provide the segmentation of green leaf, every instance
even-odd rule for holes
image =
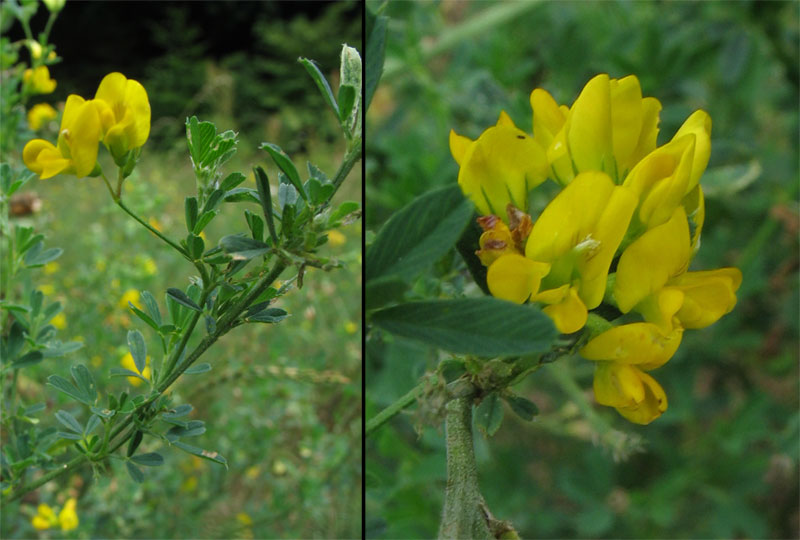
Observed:
[[[325,100],[337,116],[339,116],[339,109],[334,98],[332,91],[325,77],[319,69],[314,61],[302,57],[297,59],[306,69],[316,84]]]
[[[59,248],[52,248],[42,251],[43,242],[38,242],[31,250],[26,253],[24,260],[27,267],[36,267],[41,266],[58,258],[63,253],[63,249]]]
[[[84,365],[79,364],[71,367],[71,375],[78,389],[91,399],[92,403],[97,399],[97,391],[95,382],[91,373]]]
[[[187,250],[190,256],[194,258],[194,259],[198,259],[202,257],[205,248],[205,244],[203,240],[200,236],[191,233],[186,237]]]
[[[539,413],[538,408],[535,403],[523,397],[512,395],[503,396],[503,398],[508,404],[516,415],[527,421],[531,421]]]
[[[314,178],[318,180],[322,185],[326,185],[331,183],[330,179],[327,176],[323,171],[316,166],[310,162],[307,162],[307,167],[310,178]]]
[[[196,420],[192,420],[187,423],[186,427],[175,426],[168,431],[165,435],[170,442],[174,442],[181,437],[201,436],[206,430],[204,422]]]
[[[42,351],[36,350],[29,352],[13,361],[12,365],[13,369],[17,369],[34,365],[42,361],[43,357],[44,357]]]
[[[134,312],[134,314],[148,325],[157,331],[159,331],[160,326],[148,315],[137,308],[130,302],[128,304],[130,309]]]
[[[196,197],[185,197],[185,219],[187,230],[191,232],[194,228],[196,224],[198,215],[198,202]]]
[[[352,201],[343,201],[335,211],[333,211],[328,220],[328,226],[333,227],[338,226],[339,220],[357,211],[360,207],[359,203]]]
[[[290,158],[283,151],[280,147],[272,143],[261,143],[260,148],[266,150],[270,155],[278,167],[284,172],[303,199],[308,200],[307,194],[305,192],[297,170]]]
[[[46,358],[51,358],[60,357],[80,349],[84,346],[84,343],[75,341],[63,343],[58,340],[52,340],[42,352],[43,356]]]
[[[71,383],[63,377],[56,375],[50,375],[47,379],[47,384],[66,394],[70,397],[88,405],[92,405],[92,401],[90,400]]]
[[[102,409],[98,407],[90,407],[91,412],[100,417],[107,419],[115,415],[115,411],[111,409]],[[113,398],[113,395],[108,397]]]
[[[141,333],[137,330],[130,330],[127,335],[127,344],[134,361],[135,366],[139,373],[142,373],[146,365],[146,353],[147,353],[145,341]]]
[[[492,392],[482,400],[475,410],[475,421],[478,428],[484,435],[490,437],[494,435],[501,426],[504,414],[502,405],[496,392]]]
[[[367,30],[367,42],[365,54],[366,60],[365,71],[366,71],[364,111],[368,109],[382,74],[385,54],[386,36],[388,21],[387,16],[374,16],[367,9],[367,24],[369,28]]]
[[[79,434],[83,434],[83,427],[77,420],[73,415],[68,412],[63,410],[60,410],[54,414],[58,421],[70,430]]]
[[[183,417],[190,413],[193,409],[192,405],[188,404],[181,404],[173,409],[173,410],[162,413],[162,418],[170,418],[168,419]]]
[[[212,366],[208,363],[202,363],[196,364],[191,366],[184,371],[184,374],[198,374],[207,372],[211,370]]]
[[[149,384],[150,381],[145,378],[137,372],[125,368],[115,367],[111,367],[110,370],[110,377],[122,376],[131,377],[135,377]]]
[[[226,194],[222,189],[216,189],[210,194],[203,207],[203,213],[213,211]]]
[[[409,281],[417,276],[423,270],[447,253],[459,238],[473,212],[472,205],[463,195],[459,187],[454,185],[425,194],[392,216],[382,228],[367,251],[365,269],[367,281],[392,276],[397,276]]]
[[[56,434],[59,438],[73,440],[79,440],[83,439],[83,435],[81,434],[74,434],[76,433],[58,431]]]
[[[246,176],[239,172],[230,173],[220,184],[218,188],[224,192],[227,192],[235,188],[246,180]]]
[[[258,166],[254,168],[254,173],[258,190],[259,198],[268,229],[274,245],[278,246],[278,237],[275,229],[273,212],[271,195],[269,181],[266,173],[263,168]]]
[[[140,297],[148,314],[155,323],[160,327],[163,323],[157,301],[155,299],[152,294],[147,291],[141,291]]]
[[[225,202],[249,202],[257,204],[261,204],[256,190],[249,188],[238,188],[228,191],[224,198]]]
[[[175,441],[171,443],[176,447],[190,454],[219,463],[227,467],[227,462],[225,458],[216,452],[209,451],[183,443],[179,441]]]
[[[270,252],[272,248],[266,243],[257,241],[242,234],[224,236],[220,241],[220,245],[226,253],[232,256],[234,260],[248,260],[253,258]]]
[[[192,231],[194,235],[199,235],[210,222],[215,218],[219,211],[217,210],[212,210],[204,212],[200,215]]]
[[[249,211],[250,210],[245,210],[245,217],[252,236],[254,240],[259,241],[263,241],[264,221],[262,217]]]
[[[160,466],[164,464],[164,458],[159,454],[155,452],[147,453],[131,456],[130,461],[143,466]]]
[[[143,439],[144,434],[141,430],[137,430],[132,437],[129,442],[127,450],[127,458],[133,456],[135,452],[138,448]]]
[[[130,461],[126,461],[125,463],[127,471],[133,480],[138,483],[142,483],[144,479],[144,475],[141,469],[132,464]]]
[[[762,168],[758,160],[753,160],[748,163],[722,166],[706,170],[702,179],[702,189],[703,193],[706,198],[725,198],[730,197],[743,190],[749,186],[762,175]]]
[[[88,435],[92,433],[97,427],[100,423],[100,418],[97,414],[92,414],[89,419],[86,426],[85,430],[85,434]]]
[[[255,314],[247,317],[246,321],[251,322],[276,323],[288,317],[288,313],[284,310],[279,308],[268,308]]]
[[[350,85],[341,85],[338,92],[339,116],[340,121],[344,122],[349,118],[352,113],[356,98],[356,88]]]
[[[175,288],[168,288],[166,294],[173,300],[179,304],[190,309],[198,312],[202,312],[202,309],[190,298],[184,292],[179,289]]]
[[[372,323],[396,335],[418,340],[441,349],[462,354],[490,357],[538,353],[547,351],[558,334],[550,318],[533,305],[519,305],[492,297],[414,302],[400,305],[374,312],[371,318]]]

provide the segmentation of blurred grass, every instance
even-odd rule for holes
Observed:
[[[577,358],[542,369],[515,390],[538,404],[542,414],[531,425],[509,417],[494,439],[477,438],[476,446],[482,490],[495,517],[512,521],[522,537],[750,538],[793,538],[800,534],[798,479],[799,398],[798,385],[798,128],[798,51],[800,18],[797,2],[726,2],[704,3],[607,2],[497,3],[444,1],[437,3],[390,3],[381,8],[390,19],[385,73],[367,119],[367,228],[374,232],[395,211],[426,190],[456,181],[457,167],[448,150],[448,133],[451,128],[474,139],[506,109],[519,127],[530,131],[529,93],[538,86],[549,90],[559,103],[571,103],[590,76],[607,71],[614,78],[636,73],[646,94],[662,101],[659,144],[669,140],[691,111],[703,107],[713,118],[711,162],[703,180],[707,195],[703,243],[692,270],[737,265],[745,274],[736,309],[710,328],[687,333],[677,354],[658,374],[670,400],[669,411],[648,427],[629,425],[608,408],[595,407],[607,426],[601,431],[585,420],[560,382],[565,369],[592,403],[592,365]],[[444,451],[441,432],[427,427],[418,438],[413,411],[367,441],[367,537],[426,538],[436,534],[444,486]],[[420,345],[370,332],[367,341],[367,418],[408,390],[440,358]],[[415,290],[450,295],[435,284],[444,264],[420,280]],[[368,9],[377,10],[382,4],[368,1]]]

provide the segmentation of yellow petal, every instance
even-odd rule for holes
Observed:
[[[534,260],[551,262],[570,251],[590,234],[598,221],[615,186],[612,181],[606,174],[599,172],[586,172],[580,174],[553,199],[542,212],[536,221],[526,243],[526,256]]]
[[[624,313],[629,312],[633,307],[652,293],[660,289],[672,278],[685,272],[688,266],[690,254],[690,246],[688,224],[683,207],[679,206],[674,212],[672,217],[667,223],[653,228],[646,232],[625,249],[619,261],[613,293],[619,309]]]
[[[690,227],[691,237],[691,247],[693,254],[699,249],[701,233],[704,222],[705,212],[703,191],[699,182],[683,199],[682,204],[685,210]]]
[[[662,107],[660,102],[656,98],[650,97],[644,97],[641,102],[642,114],[642,125],[637,145],[627,161],[627,162],[618,163],[620,175],[620,179],[624,179],[634,166],[646,156],[652,152],[656,147],[658,133],[659,115]]]
[[[28,142],[23,149],[23,160],[28,169],[38,174],[42,180],[52,177],[68,168],[70,164],[69,160],[63,157],[56,147],[51,143],[41,139],[35,139]]]
[[[546,155],[551,174],[554,180],[563,186],[565,186],[571,182],[575,175],[575,171],[572,159],[569,153],[566,141],[566,128],[562,127],[556,134],[547,148]]]
[[[546,179],[547,167],[546,157],[543,150],[532,138],[517,128],[505,125],[488,128],[463,154],[458,180],[463,192],[473,201],[481,214],[486,215],[491,214],[507,218],[505,208],[510,203],[524,211],[527,207],[528,192]]]
[[[149,136],[151,111],[147,94],[143,86],[137,81],[126,78],[123,74],[115,72],[105,76],[101,82],[95,95],[95,99],[106,102],[113,113],[114,123],[121,123],[126,118],[126,114],[130,114],[130,119],[126,123],[132,122],[133,126],[128,149],[138,148],[144,144]],[[103,115],[103,129],[106,133],[112,126],[108,125],[108,117]]]
[[[667,362],[674,354],[680,344],[683,330],[678,328],[666,334],[656,325],[651,323],[642,322],[621,325],[612,328],[590,340],[580,351],[581,356],[589,360],[602,361],[612,361],[635,365],[646,365],[648,369],[653,369]]]
[[[530,94],[530,102],[533,113],[533,132],[535,140],[544,148],[549,147],[554,137],[561,129],[565,123],[566,117],[554,99],[547,91],[537,88]]]
[[[493,296],[519,304],[524,303],[529,297],[537,292],[541,281],[541,277],[549,271],[549,264],[536,262],[517,254],[508,254],[498,258],[487,270],[487,284]]]
[[[68,141],[70,148],[72,162],[74,166],[76,177],[81,178],[89,175],[94,168],[97,161],[98,146],[100,138],[101,127],[97,109],[89,103],[85,102],[76,109],[75,116],[67,126],[69,133]]]
[[[645,320],[658,326],[665,332],[670,332],[673,327],[673,318],[681,308],[683,304],[685,296],[683,292],[679,289],[674,287],[665,287],[648,296],[637,304],[636,308],[643,316]]]
[[[585,252],[578,262],[578,269],[581,279],[579,292],[588,309],[593,309],[601,304],[606,288],[608,274],[611,262],[627,230],[638,200],[631,191],[623,186],[615,186],[612,190],[601,215],[591,233],[592,240],[599,244],[595,249]]]
[[[686,193],[692,190],[699,182],[700,178],[705,170],[709,160],[711,149],[711,143],[710,138],[712,123],[710,116],[704,110],[698,110],[691,114],[677,132],[673,138],[675,140],[690,133],[695,135],[695,147],[691,169],[690,180],[686,189]]]
[[[592,170],[597,171],[613,172],[613,157],[611,135],[610,82],[608,74],[600,74],[591,79],[583,89],[570,110],[566,123],[568,145],[570,154],[579,172]]]
[[[464,136],[458,135],[455,131],[451,129],[449,139],[449,144],[451,153],[456,162],[461,166],[468,149],[474,141]]]
[[[617,164],[624,164],[628,163],[637,146],[642,128],[643,114],[641,89],[638,78],[634,74],[620,79],[612,79],[609,84],[610,92],[611,129],[613,152]],[[623,170],[617,167],[617,179],[621,182]]]
[[[645,400],[645,389],[641,378],[642,372],[629,365],[616,362],[601,362],[596,365],[593,383],[595,398],[598,404],[615,407],[623,407],[634,406]]]
[[[59,514],[58,519],[62,531],[68,531],[73,530],[78,527],[79,521],[75,508],[77,502],[75,498],[69,498]]]
[[[674,286],[681,290],[685,296],[683,304],[677,316],[683,326],[689,329],[695,329],[707,327],[732,310],[737,301],[735,293],[741,284],[742,276],[740,271],[736,268],[723,268],[718,270],[695,272],[687,272],[674,281]]]
[[[496,126],[516,127],[513,121],[510,117],[505,111],[501,111],[497,122]]]
[[[579,297],[576,287],[571,287],[567,296],[559,303],[546,306],[541,310],[552,319],[557,329],[564,334],[570,334],[578,331],[585,325],[588,317],[588,312],[585,305]]]
[[[636,405],[624,407],[616,407],[619,413],[631,422],[644,425],[648,424],[660,416],[667,408],[668,404],[666,395],[662,387],[647,373],[639,372],[638,374],[645,390],[645,395],[643,400]]]

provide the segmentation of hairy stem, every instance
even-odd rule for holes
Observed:
[[[473,447],[472,428],[472,397],[457,397],[446,403],[447,481],[443,514],[439,532],[440,539],[489,539],[493,538],[487,523],[487,517],[484,512],[485,504],[480,493]]]

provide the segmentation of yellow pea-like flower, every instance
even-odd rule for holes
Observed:
[[[41,139],[35,139],[28,142],[23,149],[23,160],[28,168],[39,175],[42,180],[61,173],[72,174],[80,178],[89,175],[95,167],[97,160],[98,145],[100,138],[100,121],[96,108],[91,103],[76,95],[69,95],[63,113],[57,145]]]
[[[640,369],[636,366],[618,362],[599,362],[596,367],[593,386],[596,400],[599,404],[614,407],[624,417],[634,423],[646,425],[660,416],[667,408],[668,404],[666,395],[663,389],[654,378]]]
[[[67,531],[73,530],[78,527],[79,521],[75,508],[77,503],[76,498],[69,498],[58,516],[58,520],[62,531],[66,532]]]
[[[474,141],[450,131],[450,147],[453,157],[460,166],[458,182],[464,193],[476,206],[481,215],[495,215],[508,222],[506,208],[509,203],[522,210],[526,210],[528,192],[546,179],[547,173],[547,162],[544,150],[532,137],[516,127],[508,115],[502,112],[497,124],[484,131],[478,139]]]
[[[138,81],[127,79],[122,73],[114,72],[105,76],[99,85],[93,101],[99,114],[102,128],[103,142],[118,163],[122,162],[129,151],[141,147],[148,139],[150,130],[151,110],[146,90]]]
[[[742,281],[741,271],[735,268],[725,268],[708,271],[688,271],[692,248],[687,218],[683,206],[679,206],[669,221],[648,231],[626,248],[619,260],[613,294],[619,308],[624,313],[636,309],[648,320],[668,330],[676,319],[683,328],[703,328],[713,323],[732,310],[736,303],[736,293]]]
[[[28,111],[27,118],[29,128],[33,131],[37,131],[45,124],[51,120],[55,119],[58,115],[58,112],[50,105],[46,103],[40,103],[35,105]]]
[[[58,524],[58,520],[54,511],[49,505],[43,503],[38,505],[37,510],[37,514],[33,517],[31,522],[34,528],[38,530],[45,530],[55,526]]]
[[[42,65],[32,69],[26,69],[23,74],[23,83],[30,92],[36,94],[46,94],[51,93],[56,89],[57,81],[51,78],[49,70],[47,66]]]

